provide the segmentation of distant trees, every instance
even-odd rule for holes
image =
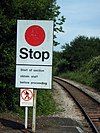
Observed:
[[[55,74],[54,72],[55,75],[63,73],[70,71],[71,72],[76,72],[73,74],[75,77],[75,74],[79,72],[79,74],[87,75],[88,78],[90,75],[93,80],[94,81],[90,81],[91,79],[88,81],[91,82],[93,82],[92,85],[93,86],[97,88],[100,88],[100,38],[90,37],[91,38],[83,36],[78,36],[71,42],[69,43],[71,44],[66,44],[62,46],[62,52],[54,53],[54,57],[55,59],[58,58],[58,60],[56,60],[56,65],[54,62],[54,70],[56,70]],[[79,77],[84,78],[84,82],[85,81],[85,77],[82,77],[82,75],[79,75]],[[70,74],[72,75],[72,73]],[[92,83],[88,83],[90,84]]]
[[[61,62],[66,66],[62,69],[64,70],[68,70],[71,71],[79,69],[80,67],[88,61],[90,61],[92,58],[100,55],[100,39],[98,38],[90,37],[90,38],[83,36],[79,36],[77,37],[69,44],[66,43],[66,44],[62,46],[62,52],[61,52],[57,54],[57,51],[54,55],[55,55],[54,57],[56,58],[55,56],[57,55],[57,56],[59,59],[60,60],[56,63],[56,67],[60,73],[60,68],[58,68],[62,65],[61,64],[60,62]],[[58,65],[59,63],[60,65]],[[61,61],[62,60],[64,61]]]
[[[72,70],[74,70],[79,68],[88,61],[94,57],[100,55],[100,39],[98,38],[90,37],[90,38],[83,36],[79,36],[75,38],[70,44],[66,44],[62,47],[63,49],[62,54],[62,58],[66,59],[67,62],[68,60],[70,67],[69,69]]]
[[[18,91],[19,90],[14,88],[15,74],[15,64],[16,38],[16,28],[17,30],[16,23],[17,19],[34,20],[54,20],[54,27],[55,33],[58,32],[63,32],[62,25],[65,20],[66,19],[62,16],[61,18],[58,17],[60,13],[59,10],[60,7],[56,4],[56,0],[0,0],[0,60],[1,58],[0,63],[1,67],[0,68],[0,80],[1,78],[0,85],[0,92],[1,96],[0,97],[1,104],[0,106],[3,111],[6,108],[11,110],[15,108],[16,103],[18,103],[18,97],[16,100],[16,96],[19,95]],[[54,45],[57,45],[57,42],[54,41]],[[56,35],[54,35],[54,38],[56,38]]]

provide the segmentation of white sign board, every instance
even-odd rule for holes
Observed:
[[[29,106],[33,106],[33,98],[34,94],[33,93],[33,89],[20,89],[20,106],[27,106],[27,107]]]
[[[16,65],[16,87],[19,88],[38,88],[51,89],[52,85],[52,60],[53,34],[53,21],[32,20],[31,20],[18,20],[17,23],[17,40]]]

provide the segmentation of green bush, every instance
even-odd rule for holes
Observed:
[[[87,64],[89,64],[89,68],[90,68],[89,72],[93,74],[94,81],[93,86],[94,87],[100,90],[100,56],[94,58]]]
[[[27,20],[54,20],[54,29],[55,33],[63,32],[62,25],[65,20],[64,16],[60,17],[59,16],[60,12],[59,11],[60,7],[56,4],[56,0],[48,0],[50,1],[42,0],[0,0],[0,43],[0,60],[1,58],[0,65],[1,65],[0,70],[0,95],[1,93],[0,100],[0,111],[10,110],[11,111],[16,111],[21,109],[18,109],[19,103],[19,89],[15,88],[14,89],[15,75],[15,63],[16,57],[15,59],[16,45],[16,36],[17,32],[16,29],[17,23],[16,23],[18,19]],[[57,45],[57,42],[54,41],[54,44]],[[54,35],[54,38],[56,38],[56,35]],[[42,93],[41,91],[41,95],[43,95]]]
[[[77,81],[90,86],[93,87],[94,87],[99,90],[98,91],[100,90],[100,56],[96,56],[98,57],[95,57],[91,60],[85,64],[83,65],[84,66],[79,69],[81,70],[73,71],[74,72],[67,71],[66,73],[62,73],[58,75],[64,78],[69,78],[69,79]]]
[[[86,72],[76,71],[72,72],[68,72],[58,75],[64,78],[66,78],[79,82],[87,85],[92,86],[92,84],[93,78],[91,74],[87,74]]]
[[[60,59],[58,63],[56,65],[56,73],[58,74],[62,72],[66,71],[69,63],[64,59]]]
[[[82,69],[82,70],[87,71],[87,72],[93,74],[94,76],[97,72],[98,74],[98,72],[100,68],[100,56],[98,56],[93,58],[87,63],[86,63]]]
[[[56,106],[52,95],[52,91],[50,90],[40,90],[38,91],[37,102],[37,115],[46,115],[53,114],[56,110]]]
[[[94,81],[95,81],[93,85],[93,87],[97,88],[100,92],[100,68],[97,73],[95,73],[94,77]]]
[[[36,115],[38,116],[45,115],[49,115],[54,114],[57,110],[58,112],[56,105],[56,104],[53,98],[52,90],[38,90],[37,96],[36,107]],[[2,107],[3,105],[1,112],[5,112],[3,111],[15,113],[21,117],[21,118],[25,118],[24,117],[25,108],[24,107],[20,107],[19,104],[19,93],[16,95],[18,95],[17,98],[15,94],[15,96],[14,100],[13,98],[14,103],[16,106],[15,110],[11,111],[13,110],[8,111],[10,110],[4,110],[7,109],[5,103],[4,101],[3,103],[3,100],[6,100],[3,98],[2,103]],[[33,108],[31,106],[29,109],[29,117],[32,117]],[[9,100],[8,101],[9,103]]]

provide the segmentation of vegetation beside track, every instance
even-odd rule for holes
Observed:
[[[17,112],[22,115],[23,113],[23,111],[21,107],[19,107],[19,96],[20,96],[18,88],[15,88],[15,68],[16,62],[15,64],[16,56],[15,58],[16,52],[16,46],[17,24],[17,20],[53,20],[54,22],[54,44],[55,46],[59,43],[55,41],[56,35],[56,33],[63,32],[63,30],[62,26],[65,20],[64,16],[61,16],[61,14],[59,18],[60,10],[59,12],[60,7],[57,5],[56,0],[9,0],[0,0],[0,21],[1,19],[0,26],[0,60],[1,58],[0,65],[1,65],[0,70],[0,111],[4,112],[5,111],[10,111]],[[50,114],[55,110],[54,102],[52,99],[52,94],[51,92],[47,90],[47,91],[40,91],[37,97],[37,114],[41,115],[45,115]]]
[[[44,115],[42,116],[51,115],[58,111],[58,109],[57,109],[55,101],[53,99],[53,95],[51,90],[40,90],[38,91],[37,92],[37,100],[36,111],[36,115],[39,116]],[[16,102],[18,102],[18,103],[15,103],[16,107],[15,110],[1,110],[1,115],[5,113],[5,115],[7,114],[11,114],[15,116],[20,116],[18,117],[24,118],[25,116],[25,107],[20,107],[19,104],[19,100],[18,100],[16,96]],[[32,116],[33,108],[31,107],[29,107],[29,118],[31,117],[32,119]]]
[[[99,38],[95,38],[93,37],[89,38],[84,36],[80,36],[76,38],[69,44],[65,44],[63,47],[63,48],[62,52],[55,52],[54,55],[54,74],[61,77],[66,78],[68,78],[79,82],[95,88],[99,91],[100,91],[100,40]]]

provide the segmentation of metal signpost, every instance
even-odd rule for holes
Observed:
[[[20,104],[21,106],[25,106],[26,113],[25,122],[25,128],[27,128],[27,122],[28,110],[28,106],[33,106],[33,118],[32,131],[35,132],[35,127],[36,107],[36,95],[37,93],[36,88],[37,90],[42,89],[51,89],[52,87],[52,57],[53,37],[53,21],[31,20],[18,20],[17,23],[17,39],[16,66],[16,80],[15,84],[16,88],[22,88],[25,90],[21,90],[20,99]],[[33,90],[35,91],[31,93],[30,89],[26,89],[29,88],[35,89]],[[32,100],[32,96],[33,98],[33,103],[27,103]],[[33,95],[34,93],[34,97]]]
[[[37,90],[34,90],[34,95],[33,108],[33,114],[32,127],[32,131],[35,132],[36,126],[36,102]]]
[[[27,129],[28,121],[28,107],[34,106],[33,105],[34,95],[33,89],[20,89],[20,106],[25,106],[25,129]]]

